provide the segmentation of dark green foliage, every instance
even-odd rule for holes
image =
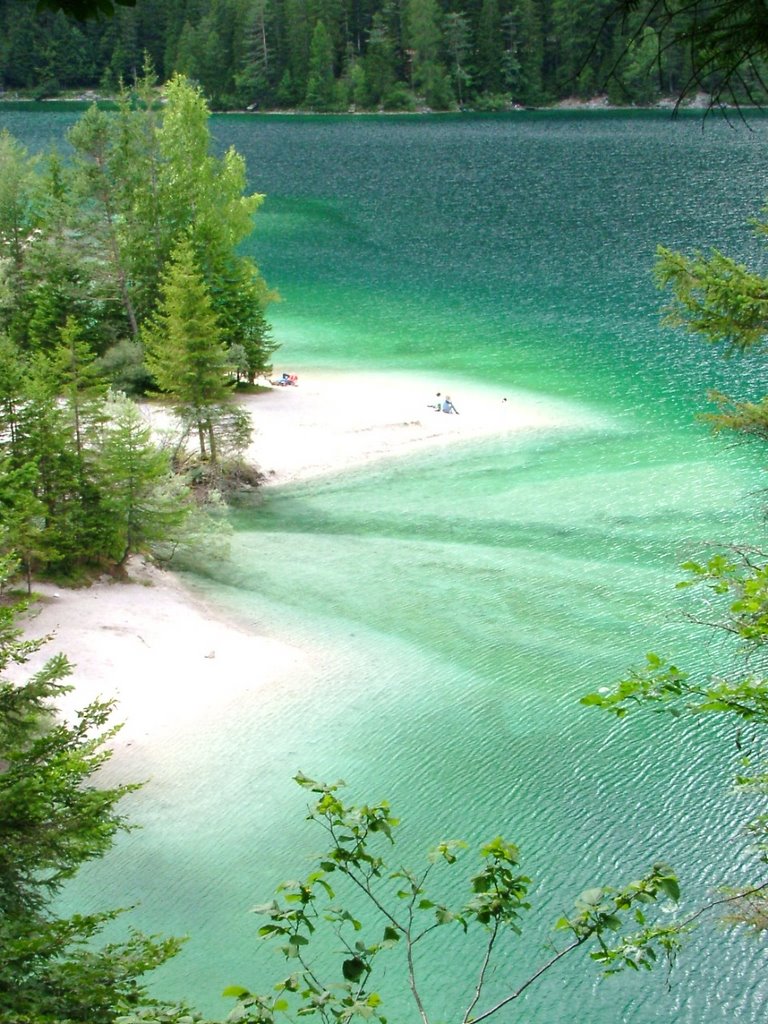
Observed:
[[[174,396],[183,429],[193,423],[203,457],[217,464],[217,431],[227,456],[241,454],[250,435],[246,419],[223,407],[237,375],[251,381],[270,370],[274,343],[263,311],[272,297],[254,262],[236,252],[249,233],[262,196],[245,194],[245,163],[233,149],[219,158],[211,152],[208,108],[200,92],[180,77],[168,84],[166,105],[155,109],[152,72],[146,70],[133,95],[122,91],[115,113],[90,108],[68,133],[74,156],[64,165],[54,153],[38,162],[6,135],[0,135],[0,506],[6,528],[0,553],[16,553],[29,580],[36,570],[62,578],[89,568],[122,566],[131,553],[177,550],[190,507],[190,489],[169,477],[169,458],[154,450],[142,421],[115,399],[105,406],[109,383],[136,393],[159,387]],[[154,379],[145,363],[142,339],[148,342]],[[206,517],[201,511],[195,532],[199,535]],[[118,410],[118,424],[106,422]]]
[[[666,309],[665,324],[684,329],[710,343],[721,347],[727,356],[736,352],[763,354],[768,340],[768,278],[716,250],[708,254],[697,252],[689,256],[659,246],[655,271],[658,286],[671,292],[671,300]],[[716,429],[735,429],[744,435],[762,437],[768,436],[766,398],[756,402],[739,402],[719,393],[712,396],[720,411],[705,417]],[[768,233],[768,221],[755,220],[753,227],[756,234],[764,239]]]
[[[658,33],[664,58],[676,64],[675,92],[690,93],[699,90],[711,94],[713,103],[749,104],[755,102],[764,102],[768,53],[768,21],[764,5],[750,0],[695,0],[669,3],[665,0],[616,0],[612,7],[613,21],[627,26],[633,43],[650,26]]]
[[[191,498],[183,482],[172,474],[170,455],[153,444],[150,430],[133,402],[121,395],[112,395],[105,408],[106,420],[98,453],[99,470],[102,481],[106,539],[110,555],[120,567],[131,553],[151,553],[155,544],[176,539],[188,515]]]
[[[121,340],[106,351],[99,361],[100,371],[115,390],[133,396],[144,394],[152,385],[152,378],[144,363],[144,351],[139,341]]]
[[[182,238],[172,253],[161,287],[161,297],[155,317],[147,326],[144,337],[148,366],[161,390],[170,395],[177,411],[198,435],[200,457],[215,464],[218,458],[216,424],[211,411],[223,402],[230,390],[226,375],[228,358],[222,335],[208,289],[198,266],[192,242],[187,238]]]
[[[212,154],[208,109],[200,91],[179,77],[167,85],[167,102],[162,110],[155,109],[152,72],[147,68],[134,93],[122,92],[115,113],[91,107],[68,133],[74,154],[66,166],[53,154],[39,175],[36,162],[7,135],[0,136],[0,250],[9,258],[0,264],[0,326],[24,351],[52,352],[70,318],[78,323],[81,337],[99,357],[117,348],[108,361],[115,368],[132,362],[137,350],[124,347],[127,340],[137,343],[142,325],[155,313],[162,273],[180,236],[185,233],[193,243],[228,344],[245,344],[254,373],[268,368],[273,347],[264,311],[272,296],[253,261],[236,251],[253,229],[253,216],[264,197],[245,194],[246,174],[243,159],[232,150],[220,158]],[[142,376],[132,367],[128,379],[135,386]]]
[[[4,529],[0,541],[0,555],[15,554],[25,572],[29,586],[33,572],[66,577],[88,567],[121,566],[131,553],[152,553],[158,545],[178,544],[193,503],[188,488],[171,474],[170,456],[156,448],[136,406],[120,396],[106,394],[91,353],[78,337],[76,325],[70,323],[62,334],[62,343],[54,355],[26,359],[8,342],[0,343],[0,351],[8,360],[0,377],[0,514]]]
[[[4,604],[0,609],[0,1023],[5,1024],[68,1024],[75,1021],[112,1024],[118,1015],[149,1002],[141,978],[177,952],[180,942],[172,939],[153,939],[134,932],[125,941],[99,945],[99,932],[120,913],[114,909],[86,916],[57,917],[51,905],[64,884],[87,862],[105,855],[118,832],[128,827],[117,805],[136,786],[96,787],[92,777],[110,756],[107,743],[117,730],[108,723],[114,707],[109,703],[92,703],[70,723],[57,718],[55,703],[66,690],[70,666],[62,655],[54,656],[25,682],[10,683],[6,675],[9,666],[22,666],[44,641],[22,641],[14,623],[14,609]]]
[[[743,103],[765,99],[766,17],[743,0],[717,0],[716,4],[686,6],[651,0],[638,4],[625,0],[467,0],[462,5],[416,0],[395,4],[390,0],[255,0],[204,0],[183,6],[171,0],[137,0],[135,7],[116,7],[112,18],[81,25],[59,14],[36,15],[28,0],[0,0],[0,83],[9,89],[26,88],[54,94],[64,87],[116,88],[120,80],[132,83],[140,72],[143,52],[149,54],[162,82],[181,72],[198,82],[215,109],[305,106],[324,111],[352,103],[358,108],[409,109],[419,102],[438,107],[466,104],[492,110],[515,104],[539,105],[574,96],[585,98],[606,91],[613,103],[646,103],[698,89]],[[466,26],[466,53],[457,66],[457,19]],[[366,80],[352,81],[351,67],[361,63]],[[112,0],[73,0],[86,6]],[[325,37],[314,39],[321,23]],[[50,0],[54,8],[68,0]]]
[[[323,22],[318,20],[313,33],[310,51],[307,91],[304,105],[309,109],[319,111],[333,110],[336,104],[336,90],[334,74],[334,56],[332,40]]]

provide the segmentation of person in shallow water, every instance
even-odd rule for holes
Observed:
[[[444,400],[442,404],[442,412],[452,414],[450,413],[454,413],[458,415],[458,411],[452,402],[449,396],[446,395]]]

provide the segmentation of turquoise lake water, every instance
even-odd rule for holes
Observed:
[[[232,560],[190,581],[210,600],[250,628],[293,641],[313,652],[309,669],[201,733],[198,744],[136,797],[130,813],[144,825],[78,883],[77,897],[95,905],[137,903],[136,926],[193,937],[182,955],[159,974],[158,990],[223,1013],[222,987],[233,982],[262,987],[283,970],[256,941],[257,920],[249,911],[283,878],[301,876],[320,841],[304,820],[305,798],[290,779],[297,769],[323,779],[345,778],[355,800],[390,799],[403,819],[403,855],[415,863],[420,850],[449,835],[477,842],[500,833],[519,844],[534,885],[535,915],[515,951],[506,950],[490,989],[501,995],[545,957],[552,923],[587,885],[631,879],[659,858],[678,866],[688,907],[749,864],[748,845],[738,828],[751,811],[729,789],[736,762],[733,726],[712,720],[678,724],[650,714],[618,724],[577,704],[581,695],[615,680],[653,648],[688,668],[720,667],[727,656],[715,634],[683,623],[678,564],[713,540],[760,541],[763,454],[712,438],[694,418],[711,386],[754,398],[768,389],[761,360],[722,361],[715,353],[659,326],[660,297],[650,279],[655,246],[718,248],[765,266],[765,256],[746,226],[768,195],[767,119],[745,126],[655,114],[523,114],[510,116],[213,118],[216,139],[247,156],[252,186],[267,195],[251,244],[264,272],[284,300],[272,309],[281,367],[430,372],[436,382],[485,382],[573,403],[583,415],[579,430],[487,441],[266,493],[259,509],[235,514]],[[710,1024],[731,1018],[752,1024],[765,1019],[764,950],[754,940],[703,926],[673,973],[600,981],[585,958],[566,961],[497,1019],[532,1024]],[[421,964],[435,1020],[453,1020],[468,1000],[467,953],[442,939]],[[0,110],[0,123],[35,147],[63,128],[68,116]],[[397,1024],[417,1018],[392,966],[384,983]]]

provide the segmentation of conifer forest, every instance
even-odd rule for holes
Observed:
[[[180,72],[198,84],[215,109],[332,111],[491,110],[544,106],[570,99],[588,100],[598,96],[617,106],[649,105],[685,92],[703,59],[694,42],[665,38],[663,21],[630,4],[617,14],[613,0],[243,0],[139,0],[134,7],[117,7],[114,17],[80,22],[59,12],[40,13],[25,0],[0,0],[0,86],[6,94],[48,98],[84,89],[112,95],[121,83],[131,84],[148,56],[161,82]],[[743,77],[737,102],[748,103],[764,95],[759,66]],[[720,85],[716,73],[695,83],[716,94]]]

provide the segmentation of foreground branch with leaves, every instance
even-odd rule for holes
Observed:
[[[479,848],[480,867],[468,880],[467,898],[452,906],[439,893],[446,885],[445,872],[455,868],[467,843],[445,840],[429,851],[424,865],[414,871],[394,859],[398,822],[387,803],[357,805],[345,803],[340,794],[344,783],[324,784],[299,774],[295,781],[315,795],[308,817],[325,832],[329,845],[305,880],[282,883],[273,900],[255,909],[268,920],[258,931],[262,939],[276,945],[291,969],[269,994],[258,994],[236,985],[224,993],[238,1000],[229,1020],[265,1023],[315,1014],[325,1022],[345,1022],[357,1018],[386,1021],[384,1001],[374,982],[383,957],[398,959],[404,981],[422,1024],[433,1020],[428,972],[421,955],[438,929],[453,928],[456,942],[481,933],[479,959],[456,979],[456,1023],[471,1024],[486,1020],[516,1000],[563,959],[584,946],[604,973],[652,968],[661,957],[673,961],[680,942],[680,926],[648,920],[649,905],[679,898],[678,880],[668,867],[658,863],[643,877],[621,887],[600,886],[579,894],[572,913],[554,922],[555,931],[562,936],[538,968],[524,978],[505,977],[502,995],[497,991],[504,939],[522,935],[524,916],[532,910],[529,894],[533,881],[521,871],[519,849],[499,836]],[[493,993],[488,991],[492,964],[496,974]]]
[[[768,678],[759,670],[768,636],[768,563],[758,550],[729,547],[709,555],[706,560],[685,562],[688,577],[677,586],[703,588],[702,612],[688,617],[699,624],[722,631],[739,642],[753,667],[726,678],[683,669],[654,653],[647,654],[644,667],[630,671],[615,687],[586,695],[581,703],[597,707],[623,719],[631,712],[646,709],[675,716],[723,714],[735,721],[734,738],[737,765],[733,776],[737,792],[764,797],[768,790],[768,774],[762,742],[768,718]],[[764,894],[768,887],[764,869],[768,861],[768,816],[762,811],[746,821],[744,830],[752,837],[762,879],[731,886],[723,899],[716,899],[706,906],[722,908],[731,922],[748,924],[761,930],[768,926],[768,903]],[[742,734],[749,728],[749,740]]]
[[[753,839],[758,871],[758,881],[736,882],[700,909],[696,917],[714,907],[723,911],[726,920],[762,931],[768,926],[768,875],[768,814],[764,811],[768,784],[768,769],[765,756],[765,729],[768,724],[768,675],[765,669],[765,651],[768,640],[768,554],[759,548],[721,543],[681,566],[689,575],[677,585],[681,589],[695,588],[701,599],[698,608],[687,619],[732,639],[738,644],[738,660],[720,673],[705,672],[697,665],[685,670],[655,653],[647,654],[644,667],[631,671],[613,687],[587,695],[581,702],[620,717],[641,709],[677,716],[722,714],[734,721],[734,742],[737,764],[733,774],[737,791],[759,797],[760,810],[745,821],[744,831]],[[657,285],[671,294],[664,322],[720,348],[727,357],[735,353],[763,357],[768,343],[768,277],[716,251],[688,255],[659,247],[656,268]],[[709,395],[719,410],[701,417],[717,432],[729,431],[752,443],[768,439],[768,395],[745,401],[716,392]],[[768,237],[768,205],[751,227],[760,238]],[[730,11],[746,16],[746,7],[738,3],[715,5],[713,13]]]

